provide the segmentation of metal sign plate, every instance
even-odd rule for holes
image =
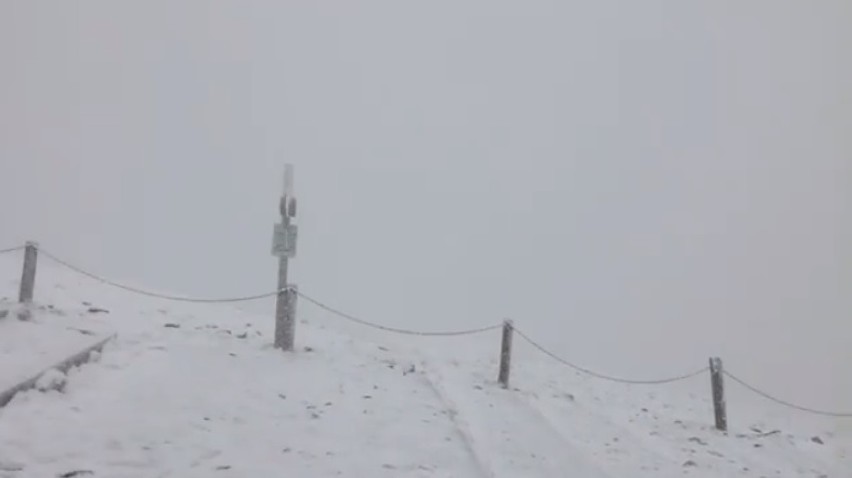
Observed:
[[[296,256],[296,246],[298,235],[298,229],[297,225],[290,225],[286,228],[281,224],[279,223],[274,225],[272,245],[272,256],[292,258]]]

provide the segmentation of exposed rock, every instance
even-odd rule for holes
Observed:
[[[63,473],[58,475],[58,478],[73,478],[86,475],[94,475],[94,472],[90,470],[76,470]]]

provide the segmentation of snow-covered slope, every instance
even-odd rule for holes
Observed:
[[[307,304],[299,304],[298,353],[285,354],[270,348],[272,319],[229,307],[166,302],[112,289],[42,260],[36,293],[39,306],[30,322],[21,323],[12,315],[0,320],[0,383],[6,386],[113,332],[119,333],[96,361],[71,372],[63,391],[25,392],[0,411],[0,477],[92,476],[97,477],[590,477],[852,477],[849,439],[835,433],[836,422],[816,421],[730,391],[732,431],[727,436],[714,431],[706,376],[667,386],[646,387],[607,383],[576,374],[517,341],[511,391],[495,386],[499,332],[452,338],[403,338],[346,325]],[[0,296],[10,305],[17,286],[20,257],[0,256]]]

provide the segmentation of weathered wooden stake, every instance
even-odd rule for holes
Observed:
[[[498,381],[503,388],[508,388],[510,375],[511,355],[513,332],[513,324],[511,320],[505,320],[503,324],[501,345],[500,364],[498,377]]]
[[[722,359],[715,357],[710,359],[711,384],[714,410],[716,429],[725,432],[728,428],[726,409],[726,403],[724,393],[723,368]]]
[[[28,304],[32,303],[34,293],[34,289],[37,265],[38,249],[38,244],[29,240],[25,246],[25,250],[22,277],[20,283],[19,298],[19,302],[23,304]]]

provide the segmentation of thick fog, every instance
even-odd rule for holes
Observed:
[[[230,296],[273,290],[277,265],[269,250],[285,162],[295,163],[301,244],[290,275],[303,291],[353,313],[387,324],[432,329],[477,326],[510,317],[559,353],[604,372],[641,378],[671,375],[700,366],[713,353],[761,387],[816,408],[849,409],[852,402],[852,214],[852,43],[850,2],[468,1],[193,2],[17,1],[0,3],[0,248],[33,238],[53,252],[98,273],[162,290],[201,296]],[[271,314],[270,302],[254,306]]]

